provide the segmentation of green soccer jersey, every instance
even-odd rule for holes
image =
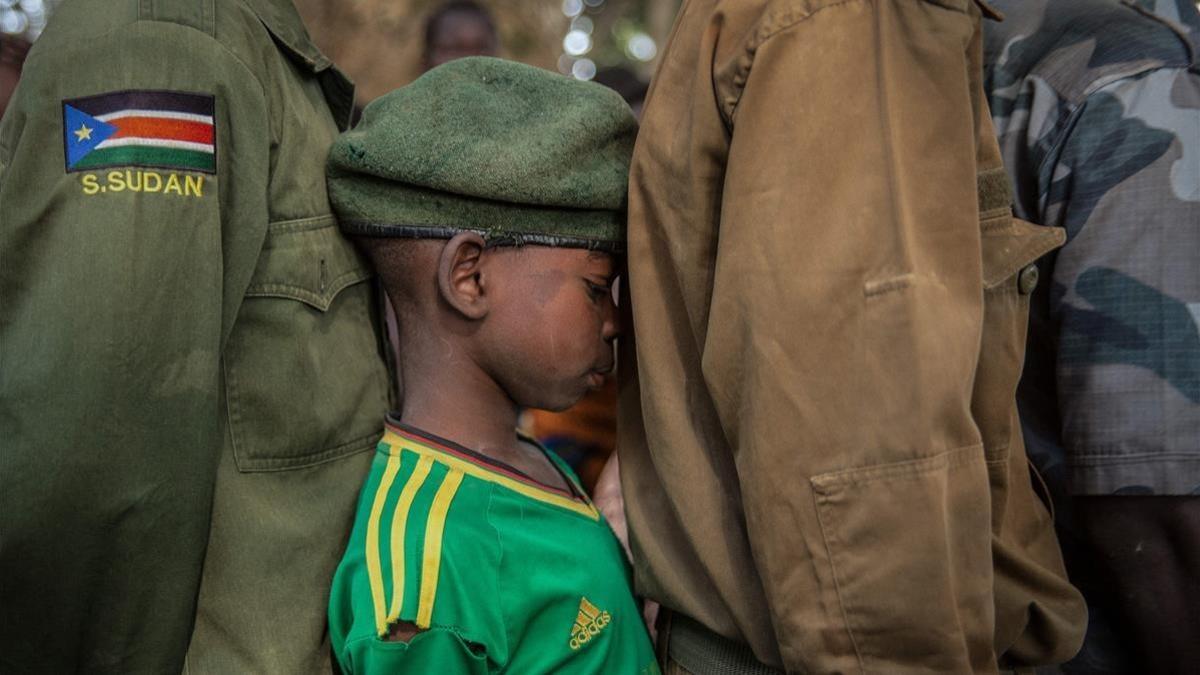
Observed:
[[[345,673],[659,673],[649,640],[630,588],[629,570],[617,541],[566,465],[551,453],[546,453],[574,488],[570,493],[539,483],[518,470],[453,443],[390,421],[361,494],[350,544],[334,577],[329,614],[331,637],[336,657]],[[380,639],[396,621],[413,623],[421,631],[407,643]]]

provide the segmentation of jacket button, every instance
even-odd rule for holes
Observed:
[[[1018,281],[1018,289],[1021,295],[1027,295],[1033,292],[1037,285],[1039,277],[1039,272],[1036,264],[1025,267],[1019,274]]]

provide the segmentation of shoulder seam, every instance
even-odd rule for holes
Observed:
[[[193,13],[199,9],[199,23],[205,24],[204,30],[190,22],[186,22],[181,12],[177,12],[175,17],[160,17],[156,16],[154,0],[139,0],[138,14],[140,20],[148,20],[174,24],[194,28],[215,38],[215,5],[214,0],[202,0],[202,4],[192,7]]]
[[[89,41],[104,39],[110,39],[122,32],[144,24],[153,24],[176,27],[180,29],[198,33],[214,44],[225,54],[234,60],[256,83],[265,100],[267,99],[267,90],[262,80],[252,67],[248,64],[236,53],[214,36],[187,24],[171,21],[144,18],[140,18],[135,20],[112,28],[105,32],[89,36]]]
[[[266,88],[257,73],[237,54],[214,35],[191,25],[175,21],[146,18],[140,18],[135,22],[128,25],[136,25],[142,23],[150,23],[176,26],[182,29],[193,31],[205,36],[239,64],[252,78],[266,97]],[[121,29],[117,28],[113,32]]]
[[[759,49],[773,37],[827,10],[853,3],[865,2],[865,0],[836,0],[814,8],[807,2],[794,2],[783,8],[770,12],[766,18],[760,21],[744,48],[744,52],[737,57],[735,63],[744,61],[744,65],[740,64],[730,83],[732,92],[721,100],[721,112],[727,123],[732,125],[740,99]]]

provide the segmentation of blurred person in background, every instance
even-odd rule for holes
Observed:
[[[481,5],[471,0],[452,0],[443,4],[433,11],[426,20],[424,34],[423,67],[425,71],[452,60],[468,56],[498,56],[500,46],[497,30],[491,13]]]
[[[1200,672],[1200,392],[1200,78],[1196,58],[1200,16],[1191,0],[1164,0],[1122,3],[1111,0],[996,0],[1007,19],[985,28],[986,87],[1005,162],[1015,188],[1015,215],[1033,222],[1066,228],[1067,244],[1040,260],[1031,274],[1041,279],[1032,295],[1028,350],[1018,398],[1027,448],[1055,498],[1058,530],[1070,576],[1089,601],[1090,621],[1084,648],[1063,670],[1073,673]]]
[[[468,56],[498,56],[500,47],[499,39],[493,16],[485,7],[471,0],[451,0],[437,6],[429,13],[424,22],[420,73],[446,62]],[[350,126],[356,126],[361,117],[365,103],[355,106]],[[387,304],[389,330],[394,327],[394,320],[390,314],[390,304]]]

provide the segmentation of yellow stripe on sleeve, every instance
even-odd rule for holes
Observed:
[[[376,491],[367,526],[365,548],[367,572],[371,591],[378,635],[385,635],[387,630],[386,615],[386,601],[383,585],[379,544],[379,523],[388,493],[401,465],[400,453],[390,455],[379,485]]]
[[[451,469],[438,489],[431,506],[424,542],[424,555],[418,612],[416,622],[418,628],[425,629],[430,627],[437,588],[444,526],[450,505],[463,478],[463,474],[460,470]]]
[[[394,512],[391,535],[391,558],[393,570],[393,594],[391,606],[386,623],[390,624],[398,619],[402,607],[405,589],[405,560],[404,547],[406,532],[406,523],[415,495],[424,483],[430,472],[433,462],[430,456],[421,456],[413,472],[407,480],[401,492]]]

